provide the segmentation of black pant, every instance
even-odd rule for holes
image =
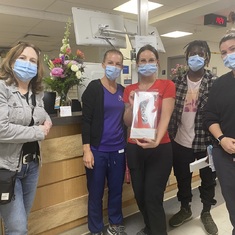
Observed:
[[[172,143],[173,151],[173,163],[174,175],[176,176],[178,187],[178,191],[177,195],[178,199],[181,203],[182,206],[188,205],[192,200],[192,190],[191,188],[192,174],[190,171],[189,164],[194,161],[202,158],[208,155],[206,151],[194,153],[193,149],[184,147],[173,141]],[[210,167],[206,167],[199,170],[201,181],[201,186],[199,186],[200,196],[202,204],[203,202],[204,208],[210,209],[211,205],[215,205],[216,201],[214,198],[215,194],[216,178],[216,173],[212,171]]]
[[[166,228],[166,221],[165,214],[163,206],[163,201],[164,193],[169,176],[171,171],[172,165],[172,150],[171,143],[163,144],[159,145],[157,148],[145,149],[135,144],[130,144],[130,142],[127,146],[127,160],[131,175],[132,185],[134,192],[135,196],[139,209],[143,216],[145,224],[151,235],[167,235]]]
[[[219,181],[221,186],[221,190],[226,203],[227,210],[228,210],[231,223],[233,227],[233,231],[232,234],[235,235],[235,202],[234,204],[235,196],[235,185],[234,181],[235,177],[235,154],[229,154],[224,151],[220,146],[214,146],[212,151],[214,163]]]

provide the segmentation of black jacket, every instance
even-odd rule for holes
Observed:
[[[104,93],[102,84],[100,79],[98,79],[90,82],[87,87],[82,96],[82,103],[83,107],[82,112],[82,138],[83,144],[89,144],[96,147],[100,144],[102,136],[104,124]],[[119,85],[124,91],[124,87],[118,83],[118,87]]]

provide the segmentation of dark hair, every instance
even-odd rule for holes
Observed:
[[[41,58],[40,57],[40,50],[35,46],[34,45],[27,42],[19,42],[16,46],[12,47],[8,52],[1,65],[0,74],[0,79],[5,80],[7,85],[10,85],[14,83],[17,85],[19,84],[15,78],[12,67],[15,62],[19,57],[21,55],[25,48],[30,47],[34,49],[38,57],[37,66],[37,74],[30,82],[33,94],[43,90],[42,81],[43,76],[44,74],[43,63]]]
[[[149,50],[149,51],[153,52],[157,60],[159,59],[159,55],[157,51],[154,47],[149,44],[146,45],[140,48],[137,54],[136,58],[136,62],[138,63],[140,55],[143,51]]]
[[[103,58],[103,62],[105,62],[106,58],[109,53],[112,53],[120,55],[122,59],[122,63],[124,59],[124,57],[121,51],[120,51],[116,49],[111,49],[107,51],[106,51]]]
[[[211,56],[211,52],[209,47],[206,41],[200,40],[195,40],[187,44],[184,48],[186,47],[185,54],[186,60],[188,60],[190,51],[191,51],[193,47],[200,47],[204,48],[205,52],[206,52],[207,64],[208,65],[210,61]]]
[[[224,36],[222,38],[219,43],[219,45],[220,47],[222,43],[226,41],[231,39],[235,39],[235,28],[231,28],[233,29],[228,30]]]

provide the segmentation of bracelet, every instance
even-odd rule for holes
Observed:
[[[218,144],[220,144],[221,140],[226,136],[223,134],[217,138]]]

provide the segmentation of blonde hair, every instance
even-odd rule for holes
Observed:
[[[235,39],[235,28],[230,28],[232,29],[227,30],[226,34],[224,35],[220,41],[219,46],[224,42],[228,40]]]

